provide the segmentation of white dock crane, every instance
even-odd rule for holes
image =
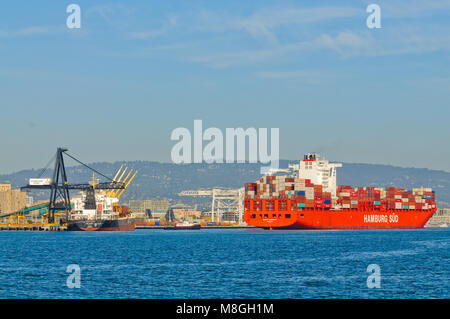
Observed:
[[[240,224],[243,223],[243,217],[244,209],[243,205],[244,197],[244,188],[237,189],[215,188],[212,189],[192,190],[183,191],[178,194],[180,196],[203,197],[212,197],[211,211],[212,217],[212,221],[215,222],[217,217],[217,221],[221,221],[225,211],[238,211],[238,219]]]

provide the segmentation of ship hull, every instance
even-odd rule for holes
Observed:
[[[135,231],[135,224],[134,219],[130,218],[121,218],[119,219],[105,220],[83,221],[75,221],[69,222],[67,229],[69,231]]]
[[[134,219],[128,218],[122,218],[124,219],[112,220],[106,220],[102,226],[99,230],[100,231],[134,231],[135,229],[135,224]]]
[[[97,231],[102,227],[103,223],[103,221],[98,220],[90,221],[86,221],[83,220],[79,221],[72,221],[68,223],[67,230],[70,231]]]
[[[372,210],[332,210],[306,209],[299,211],[265,211],[245,212],[244,217],[247,224],[266,229],[315,229],[319,230],[330,229],[346,229],[350,230],[361,229],[408,229],[423,228],[426,223],[437,209],[429,210],[382,210],[378,211]]]

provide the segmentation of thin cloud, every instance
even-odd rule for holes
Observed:
[[[191,59],[192,61],[202,63],[212,68],[223,68],[255,64],[281,59],[287,56],[291,56],[309,52],[328,50],[336,53],[340,56],[346,58],[358,56],[372,57],[381,56],[412,54],[423,54],[441,50],[446,51],[450,51],[450,30],[440,28],[439,30],[407,27],[398,27],[396,30],[382,35],[375,34],[368,30],[358,32],[347,30],[338,32],[334,34],[321,34],[310,40],[297,42],[281,45],[276,45],[268,49],[235,51],[232,52],[198,56]]]
[[[121,4],[107,4],[105,5],[100,5],[89,8],[86,14],[89,17],[96,15],[101,17],[106,23],[122,31],[126,29],[130,30],[137,19],[137,7],[133,7]],[[160,28],[150,30],[134,31],[125,31],[128,36],[137,39],[145,39],[158,37],[165,34],[177,24],[177,16],[169,16]]]
[[[363,37],[348,31],[338,33],[336,36],[322,35],[310,41],[303,41],[282,45],[273,46],[272,48],[259,50],[248,50],[236,52],[232,52],[201,56],[192,58],[192,61],[203,63],[212,68],[224,68],[264,62],[273,59],[279,59],[284,56],[291,54],[297,54],[320,49],[331,49],[343,55],[347,54],[348,51],[352,52],[356,49],[364,48],[370,51],[370,47]]]
[[[44,34],[53,32],[54,30],[48,27],[28,27],[30,28],[25,28],[18,31],[17,34],[17,35],[22,36],[29,36],[39,34]]]
[[[275,48],[262,50],[249,50],[237,52],[219,53],[220,54],[206,55],[193,57],[191,60],[194,62],[202,63],[212,68],[224,68],[256,63],[263,62],[272,58],[279,56],[288,52],[297,50],[301,45],[301,43],[292,45],[279,46]]]
[[[345,57],[360,56],[372,57],[411,54],[424,54],[439,51],[450,51],[450,31],[448,28],[428,29],[406,26],[408,27],[399,27],[383,36],[377,37],[368,31],[359,33],[348,31],[340,32],[337,36],[322,35],[317,42]]]
[[[92,16],[97,15],[101,17],[106,23],[112,26],[122,28],[128,25],[131,17],[135,14],[136,8],[121,4],[106,4],[104,5],[99,5],[91,7],[86,10],[86,17],[89,18]]]
[[[159,45],[151,47],[141,48],[131,51],[128,50],[123,52],[113,52],[109,51],[105,52],[102,52],[103,55],[108,56],[118,57],[137,58],[143,58],[151,56],[163,52],[166,54],[171,51],[178,51],[182,49],[188,48],[192,43],[173,43],[171,44],[163,45]]]
[[[22,28],[21,29],[14,31],[10,31],[0,30],[0,38],[6,38],[23,37],[39,35],[55,34],[56,33],[63,32],[65,29],[61,27],[39,26],[34,26],[30,27]]]
[[[161,28],[154,30],[147,31],[135,32],[130,33],[130,36],[137,39],[145,39],[157,37],[163,35],[167,33],[169,29],[173,28],[177,23],[177,18],[175,17],[170,17],[162,26]]]
[[[360,34],[350,31],[341,31],[335,36],[324,34],[315,40],[315,48],[328,48],[333,50],[341,55],[345,56],[364,55],[371,55],[375,50],[376,45],[375,41],[371,35],[367,32]]]
[[[314,85],[323,83],[333,77],[333,79],[335,75],[325,74],[321,71],[309,70],[299,70],[279,71],[275,71],[261,71],[256,73],[257,76],[262,78],[278,80],[283,79],[294,79],[306,84]]]
[[[245,31],[252,36],[256,38],[263,38],[273,44],[279,43],[278,42],[275,32],[277,28],[288,25],[308,24],[335,19],[355,16],[364,12],[362,9],[339,7],[315,7],[311,8],[293,8],[271,9],[264,9],[246,17],[237,17],[226,14],[219,14],[214,12],[202,11],[198,16],[199,23],[196,27],[197,30],[213,32],[223,32],[231,30],[238,31]]]
[[[433,15],[437,13],[448,11],[450,10],[450,0],[411,0],[407,1],[401,0],[389,0],[387,1],[381,1],[378,3],[381,7],[382,17],[391,18],[418,18]]]

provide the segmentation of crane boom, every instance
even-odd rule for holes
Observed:
[[[117,183],[120,183],[125,173],[128,169],[127,166],[122,173],[117,181]],[[114,188],[113,190],[110,190],[107,194],[108,197],[114,196],[113,195],[115,192]]]
[[[113,179],[113,181],[116,181],[116,179],[121,171],[123,167],[123,163],[115,175]],[[111,182],[111,187],[113,184],[113,182]]]
[[[134,174],[129,180],[125,186],[124,189],[123,188],[117,196],[117,199],[121,199],[120,198],[124,192],[128,187],[135,177],[137,175],[138,171],[137,170]]]
[[[123,167],[123,163],[115,175],[113,179],[113,182],[111,182],[110,187],[111,188],[107,190],[106,193],[107,194],[109,194],[113,189],[114,183],[116,180],[116,179],[121,171]]]
[[[133,171],[134,170],[130,170],[126,177],[123,179],[122,184],[126,184],[129,178]],[[121,190],[114,190],[111,195],[112,197],[116,197],[117,199],[117,196],[120,191]]]

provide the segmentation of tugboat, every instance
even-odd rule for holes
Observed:
[[[164,227],[164,229],[169,230],[197,230],[201,228],[201,225],[198,223],[193,223],[186,221],[184,221],[180,223],[174,223],[176,224],[172,226],[168,226]]]
[[[201,228],[201,225],[198,223],[192,223],[185,220],[181,222],[177,222],[175,221],[175,217],[172,209],[170,208],[167,212],[165,218],[167,222],[171,222],[172,224],[173,225],[165,226],[164,229],[169,230],[197,230]]]

